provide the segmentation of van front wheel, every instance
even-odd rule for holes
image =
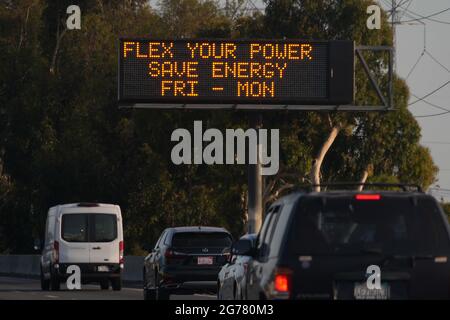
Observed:
[[[41,285],[41,289],[44,291],[48,291],[50,288],[50,280],[46,280],[42,270],[41,268],[40,277]]]
[[[60,289],[60,282],[59,278],[55,275],[52,274],[51,277],[50,282],[51,286],[51,290],[54,291],[59,291]]]
[[[112,289],[115,291],[120,291],[122,288],[122,282],[121,277],[116,277],[118,278],[112,278],[111,281]]]

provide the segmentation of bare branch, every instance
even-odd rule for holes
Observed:
[[[363,184],[366,182],[372,168],[372,165],[370,164],[368,165],[367,165],[362,174],[361,178],[359,182]],[[362,191],[364,186],[363,185],[359,185],[357,189],[358,191]]]
[[[52,58],[52,60],[50,68],[50,72],[51,74],[55,74],[56,73],[56,69],[57,57],[61,43],[62,40],[65,34],[66,34],[67,28],[63,28],[65,29],[60,33],[60,24],[61,22],[58,15],[57,32],[56,39],[56,43]],[[65,24],[63,23],[62,23],[63,25]]]
[[[311,169],[310,176],[312,183],[316,185],[320,184],[320,172],[323,161],[326,154],[335,140],[340,130],[340,126],[333,126],[327,138],[320,149],[316,157],[313,161],[313,165]],[[314,190],[319,193],[320,187],[315,187]]]
[[[271,195],[271,196],[266,199],[265,198],[264,204],[268,204],[267,203],[275,200],[279,197],[280,193],[284,191],[293,187],[294,187],[294,185],[289,183],[286,183],[278,189],[276,189],[278,190]]]
[[[30,6],[28,6],[24,23],[21,25],[20,40],[19,38],[18,50],[20,50],[22,46],[22,44],[25,39],[27,32],[27,26],[29,18],[30,11],[32,6],[33,6],[33,2]]]
[[[267,186],[265,186],[264,191],[263,198],[264,198],[270,195],[273,190],[275,186],[278,181],[278,177],[276,176],[272,178]]]

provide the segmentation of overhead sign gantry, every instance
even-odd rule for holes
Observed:
[[[181,39],[176,40],[164,39],[121,38],[119,42],[118,99],[120,108],[181,109],[204,109],[283,110],[380,111],[393,110],[393,48],[386,46],[355,46],[353,41],[317,41],[290,39],[281,40]],[[260,172],[261,164],[249,165],[249,232],[256,232],[256,216],[262,216],[262,181]],[[377,105],[355,105],[355,64],[358,60],[381,104]],[[376,58],[376,66],[387,79],[382,81],[384,85],[382,89],[376,79],[380,72],[371,72],[363,54],[364,50],[371,52],[372,59],[379,53],[388,52],[388,59]],[[261,127],[261,113],[257,112],[251,125],[255,127]]]

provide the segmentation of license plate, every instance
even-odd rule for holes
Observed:
[[[97,269],[98,272],[107,272],[109,271],[109,267],[107,266],[98,266]]]
[[[212,265],[213,263],[213,257],[198,257],[197,263],[199,264],[197,265]]]
[[[384,300],[389,299],[390,295],[390,288],[389,284],[385,283],[382,283],[380,289],[370,289],[368,288],[366,283],[355,283],[354,290],[354,295],[355,299],[366,300]]]

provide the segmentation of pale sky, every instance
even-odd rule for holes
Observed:
[[[419,97],[425,96],[446,83],[450,78],[450,10],[429,18],[437,21],[424,19],[399,25],[396,29],[397,42],[397,72],[402,78],[406,78],[421,55],[424,49],[424,39],[427,54],[425,53],[407,80],[411,93]],[[446,193],[433,191],[434,195],[439,197],[445,195],[447,201],[450,201],[450,112],[439,116],[429,117],[418,117],[417,119],[422,129],[422,136],[421,143],[430,148],[433,159],[440,170],[437,184],[443,189],[449,189]],[[427,17],[443,10],[450,8],[450,0],[415,0],[409,1],[397,0],[397,4],[404,2],[403,8],[409,7],[407,13],[403,14],[405,10],[400,8],[400,21],[412,20],[412,16],[420,19],[417,15]],[[428,102],[450,110],[450,83],[424,100]],[[446,111],[430,106],[424,102],[420,101],[410,107],[410,111],[416,116],[438,114]],[[392,1],[380,0],[384,6]],[[411,95],[410,104],[418,99]],[[420,22],[425,22],[425,38],[424,35],[424,27]]]

